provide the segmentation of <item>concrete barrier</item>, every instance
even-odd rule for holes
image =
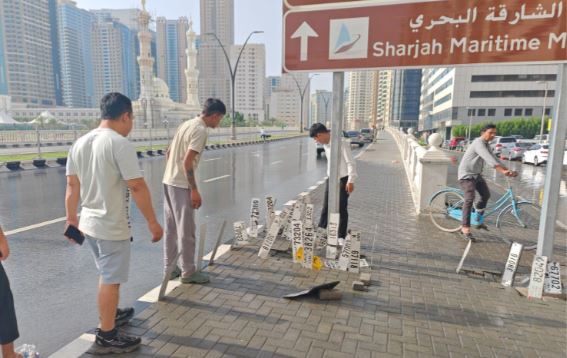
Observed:
[[[148,156],[154,156],[154,151],[152,150],[147,150],[146,153]]]
[[[65,157],[61,158],[57,158],[56,160],[56,163],[62,166],[66,166],[67,160],[67,158]]]
[[[46,160],[44,159],[34,159],[32,163],[36,168],[45,168],[46,166]]]
[[[141,151],[137,151],[136,154],[137,152],[137,157],[139,158],[143,158],[143,155]]]
[[[20,170],[21,168],[21,162],[19,161],[9,161],[11,162],[6,162],[6,166],[9,170],[13,171]]]

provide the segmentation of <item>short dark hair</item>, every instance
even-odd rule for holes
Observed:
[[[496,129],[496,125],[491,123],[484,125],[481,130],[480,132],[481,134],[485,132],[490,129]]]
[[[116,92],[112,92],[103,96],[100,102],[101,118],[105,120],[116,120],[125,113],[133,113],[132,105],[132,101],[126,96],[120,93]]]
[[[202,114],[205,116],[209,116],[217,114],[220,114],[225,115],[226,113],[226,107],[224,103],[219,99],[215,98],[208,98],[205,102],[204,106],[203,107]]]
[[[309,134],[311,138],[313,138],[317,136],[318,134],[325,133],[329,132],[329,131],[326,127],[326,126],[321,123],[314,123],[311,127],[309,131]]]

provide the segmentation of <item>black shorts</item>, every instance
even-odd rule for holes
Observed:
[[[14,342],[19,336],[15,311],[14,302],[8,279],[8,278],[1,263],[0,264],[0,345],[8,344]]]

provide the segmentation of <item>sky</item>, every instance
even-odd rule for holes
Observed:
[[[251,31],[260,30],[266,32],[252,37],[249,43],[264,43],[266,47],[266,74],[277,76],[281,74],[282,58],[282,0],[235,0],[235,43],[242,44]],[[194,29],[198,34],[200,30],[199,7],[200,0],[147,0],[146,6],[152,17],[163,16],[169,19],[176,19],[182,16],[191,17],[194,23]],[[141,7],[141,2],[137,0],[75,0],[79,8],[90,9],[112,8],[119,9]],[[332,90],[332,77],[330,73],[324,73],[312,79],[311,88],[312,93],[317,89]]]

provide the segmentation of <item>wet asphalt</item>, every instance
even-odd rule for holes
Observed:
[[[8,236],[12,256],[4,263],[15,298],[21,337],[17,344],[29,343],[36,344],[43,356],[49,355],[97,325],[98,315],[96,310],[97,274],[90,250],[85,246],[71,246],[63,236],[64,222],[59,222]],[[204,253],[211,251],[223,220],[228,221],[223,240],[229,240],[234,220],[248,220],[251,198],[272,194],[277,200],[277,208],[326,176],[326,160],[317,160],[315,144],[309,137],[228,149],[210,150],[203,153],[198,173],[203,206],[197,213],[197,224],[207,223],[207,239]],[[0,221],[6,232],[64,217],[65,168],[49,168],[6,173],[0,173]],[[130,305],[138,298],[162,282],[162,243],[152,244],[144,221],[136,207],[132,204],[133,236],[130,280],[121,290],[121,306]],[[154,207],[161,222],[163,214],[162,175],[165,163],[163,156],[141,159],[140,164],[152,193]]]

